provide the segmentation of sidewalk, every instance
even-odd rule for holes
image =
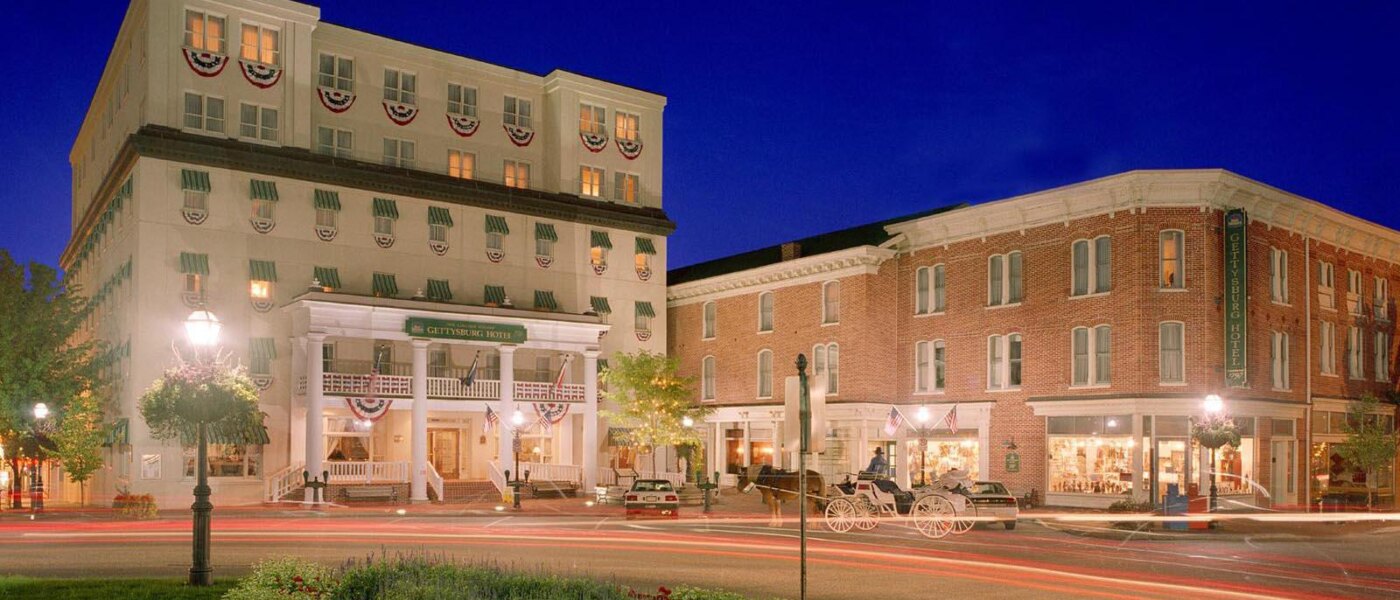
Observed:
[[[1335,539],[1363,535],[1378,535],[1393,536],[1400,544],[1400,512],[1323,514],[1317,513],[1245,512],[1218,513],[1211,529],[1168,530],[1163,524],[1183,519],[1140,514],[1080,513],[1036,511],[1022,514],[1021,519],[1032,519],[1049,529],[1069,534],[1100,539],[1125,540],[1216,540],[1285,541]],[[1187,519],[1207,519],[1206,515],[1187,515]]]

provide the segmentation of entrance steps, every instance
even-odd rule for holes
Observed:
[[[501,494],[490,481],[450,480],[444,482],[444,503],[464,503],[497,500],[501,499]]]

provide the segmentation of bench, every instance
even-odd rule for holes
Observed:
[[[343,500],[389,500],[396,503],[398,502],[398,491],[396,487],[392,486],[354,486],[340,489],[340,495]]]
[[[631,484],[635,482],[639,477],[639,475],[635,469],[626,468],[624,469],[618,469],[614,468],[613,471],[616,483],[619,485],[630,488]],[[625,483],[623,479],[630,479],[631,481]]]
[[[560,497],[576,497],[579,487],[578,482],[568,481],[539,481],[535,482],[530,482],[529,485],[532,496],[537,498],[543,495],[556,495]]]

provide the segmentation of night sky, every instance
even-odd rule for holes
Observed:
[[[680,227],[671,239],[671,267],[951,203],[991,200],[1133,169],[1222,167],[1400,230],[1400,49],[1400,2],[1276,3],[1112,3],[1071,9],[1061,3],[901,2],[707,2],[680,9],[677,3],[398,2],[325,0],[322,15],[332,22],[540,74],[558,67],[666,94],[665,209]],[[21,259],[55,263],[69,232],[70,176],[67,156],[125,10],[124,1],[20,1],[6,4],[15,27],[0,39],[0,104],[5,120],[0,139],[8,154],[0,164],[3,246]]]

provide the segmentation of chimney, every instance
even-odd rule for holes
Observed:
[[[781,261],[788,261],[801,257],[801,245],[797,242],[788,242],[781,245]]]

